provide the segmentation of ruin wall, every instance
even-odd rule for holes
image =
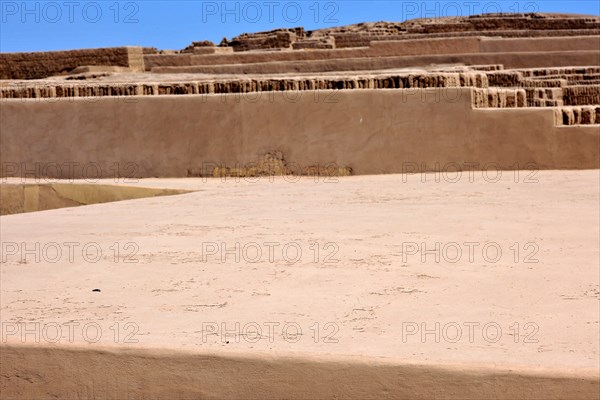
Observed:
[[[39,79],[51,76],[66,74],[79,66],[106,66],[125,67],[132,71],[143,72],[145,68],[143,49],[139,47],[120,47],[116,48],[108,48],[44,52],[18,53],[0,53],[0,79]]]
[[[527,38],[513,39],[474,37],[376,41],[370,42],[369,47],[305,51],[260,52],[237,53],[226,55],[149,55],[145,57],[147,70],[157,67],[205,65],[244,64],[289,61],[306,61],[345,58],[378,57],[412,55],[426,55],[457,54],[498,52],[563,51],[571,51],[580,50],[587,51],[600,49],[600,36],[583,36],[579,37],[545,38]]]

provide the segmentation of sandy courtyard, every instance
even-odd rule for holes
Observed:
[[[187,354],[238,357],[249,361],[290,359],[351,364],[432,367],[458,371],[482,371],[581,379],[581,384],[521,386],[522,396],[588,397],[598,390],[600,331],[600,171],[511,171],[454,175],[390,175],[335,178],[183,179],[153,179],[118,184],[193,190],[189,194],[127,201],[1,217],[2,254],[1,279],[1,307],[4,382],[15,382],[36,368],[30,364],[6,362],[29,359],[20,352],[26,348],[97,350],[117,354]],[[361,394],[337,389],[341,385],[352,386],[352,374],[329,371],[337,382],[328,388],[328,373],[308,377],[322,393]],[[236,397],[235,385],[215,378],[210,396]],[[53,391],[52,372],[36,372],[31,379],[49,394]],[[302,379],[277,386],[291,397],[302,396]],[[407,394],[432,377],[403,384],[400,373],[391,380]],[[245,395],[259,397],[269,384],[269,373],[262,375],[264,387],[249,388]],[[375,398],[392,395],[377,391],[377,379],[367,384]],[[94,362],[71,360],[77,369],[93,368]],[[470,397],[469,393],[447,391],[444,398]],[[100,386],[97,376],[88,383],[98,391]],[[139,394],[138,387],[129,381],[128,391]],[[494,393],[499,397],[516,395],[511,391]],[[180,363],[166,370],[186,369]],[[245,378],[241,368],[232,372]]]

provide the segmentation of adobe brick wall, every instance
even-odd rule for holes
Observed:
[[[600,105],[600,85],[582,85],[580,86],[569,86],[564,89],[564,105]]]
[[[8,82],[0,85],[0,99],[34,99],[96,97],[127,96],[182,95],[233,94],[246,93],[291,91],[290,97],[299,96],[301,91],[336,89],[378,89],[425,88],[480,87],[488,87],[487,74],[481,71],[467,71],[465,72],[447,72],[396,74],[360,75],[340,77],[251,78],[223,79],[206,81],[125,83],[103,83],[74,81],[64,82],[45,82],[33,85],[22,82]]]
[[[454,37],[426,39],[372,41],[368,47],[306,51],[254,52],[240,52],[222,55],[191,55],[187,54],[171,55],[145,55],[147,71],[154,67],[246,64],[289,61],[302,61],[374,57],[430,55],[444,55],[471,54],[475,53],[567,51],[591,51],[600,49],[600,35],[594,36],[579,36],[548,38],[516,38],[511,39],[501,38],[469,37],[458,38]]]
[[[579,66],[593,66],[600,65],[600,50],[590,51],[526,52],[478,53],[407,56],[325,59],[310,61],[291,61],[222,65],[214,65],[170,67],[163,67],[153,68],[151,72],[160,73],[196,73],[219,74],[251,74],[325,72],[344,71],[364,71],[388,69],[411,67],[420,67],[424,65],[445,64],[483,65],[502,64],[506,69],[519,68],[528,68]]]
[[[199,79],[178,81],[170,79],[158,82],[100,82],[72,80],[68,81],[53,80],[30,83],[26,81],[8,81],[0,84],[0,99],[29,99],[132,96],[181,95],[238,94],[248,95],[250,99],[263,94],[286,91],[291,92],[290,99],[301,95],[301,91],[337,89],[343,90],[382,89],[413,89],[471,87],[475,88],[473,103],[474,108],[551,107],[600,105],[600,66],[590,67],[576,67],[509,70],[467,70],[391,73],[352,73],[320,76],[274,77],[228,77],[206,80]],[[595,123],[595,114],[588,118],[581,118],[586,123]]]
[[[600,49],[600,36],[572,36],[570,37],[534,38],[505,38],[501,39],[489,38],[481,38],[480,47],[480,52],[528,52],[551,51],[597,50]]]
[[[186,53],[184,54],[152,54],[144,56],[145,63],[145,67],[146,71],[151,71],[152,68],[157,67],[185,66],[192,65],[191,58],[193,53]],[[201,56],[204,58],[210,56]]]
[[[227,166],[255,162],[267,153],[279,150],[287,162],[303,166],[335,164],[351,168],[354,174],[401,173],[403,163],[424,163],[430,167],[437,164],[476,162],[482,165],[493,162],[503,169],[534,162],[540,169],[590,169],[599,167],[600,132],[596,126],[556,127],[554,109],[524,108],[472,109],[472,88],[451,88],[441,92],[437,89],[362,90],[325,92],[315,101],[315,95],[301,96],[292,101],[283,93],[259,97],[254,101],[236,101],[235,96],[139,96],[132,102],[118,102],[110,98],[99,98],[92,102],[85,99],[59,99],[55,101],[7,100],[0,107],[1,151],[4,163],[81,163],[97,162],[108,178],[114,177],[109,165],[133,163],[139,166],[139,177],[185,177],[192,171],[210,162]],[[517,90],[517,96],[497,101],[522,101],[522,93]],[[330,92],[335,102],[326,101]],[[65,147],[64,143],[78,143]]]
[[[528,14],[488,14],[465,17],[430,18],[415,19],[403,22],[385,22],[365,23],[307,31],[302,28],[278,29],[267,32],[246,33],[238,36],[229,41],[225,40],[221,45],[232,47],[237,52],[252,50],[303,48],[343,48],[368,46],[371,41],[412,39],[419,35],[424,35],[432,38],[438,35],[444,37],[468,35],[476,36],[486,35],[500,37],[520,36],[525,37],[542,35],[567,36],[574,33],[551,33],[556,31],[569,32],[582,32],[575,35],[585,35],[587,31],[600,30],[600,18],[593,16],[561,15],[555,14],[530,13]]]
[[[120,47],[116,48],[85,49],[81,50],[23,53],[0,53],[0,79],[37,79],[64,74],[80,66],[108,66],[127,67],[132,71],[141,72],[145,70],[143,51],[142,47]]]
[[[476,37],[472,38],[451,38],[429,39],[416,40],[394,41],[379,41],[371,42],[370,46],[370,56],[430,55],[445,54],[455,54],[478,53],[480,50],[480,42],[481,38]]]
[[[376,36],[357,33],[339,34],[334,34],[337,49],[347,48],[368,46],[370,42],[383,41],[392,41],[423,39],[446,38],[471,37],[491,37],[514,38],[556,37],[600,35],[600,29],[590,29],[582,30],[567,29],[565,30],[518,30],[496,31],[474,31],[452,32],[424,33],[413,33],[397,35]]]
[[[581,36],[596,36],[600,35],[600,29],[556,29],[544,31],[534,31],[522,29],[523,30],[514,30],[498,32],[499,31],[476,31],[432,33],[408,33],[400,35],[378,36],[370,36],[363,39],[358,38],[356,42],[346,41],[342,36],[336,46],[339,49],[351,47],[356,44],[368,46],[368,43],[377,41],[400,40],[427,39],[453,38],[462,37],[470,37],[481,36],[488,37],[519,38],[554,37]],[[354,34],[350,34],[350,39]]]
[[[360,49],[326,50],[306,51],[300,51],[262,52],[258,51],[254,52],[238,52],[230,54],[198,55],[183,54],[171,55],[149,55],[145,56],[146,69],[149,71],[156,67],[203,65],[239,64],[281,61],[308,60],[316,60],[326,58],[367,57],[369,48],[362,48]]]

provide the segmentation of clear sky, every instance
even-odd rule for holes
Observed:
[[[223,37],[231,38],[241,33],[300,26],[310,29],[373,21],[401,21],[414,18],[464,15],[489,12],[556,12],[600,15],[600,0],[525,1],[513,0],[477,1],[473,0],[441,1],[368,1],[364,0],[324,1],[311,0],[303,1],[272,0],[250,1],[118,1],[114,0],[96,1],[63,0],[51,1],[16,1],[0,0],[0,52],[34,51],[138,45],[163,49],[183,49],[193,41],[210,40],[218,44]]]

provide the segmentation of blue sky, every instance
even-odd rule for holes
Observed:
[[[372,21],[401,21],[414,18],[464,15],[486,12],[528,12],[532,11],[574,13],[600,15],[600,0],[528,1],[511,0],[479,1],[472,0],[440,1],[319,1],[315,0],[299,1],[275,0],[253,1],[121,1],[112,0],[102,1],[59,0],[55,1],[16,1],[0,0],[0,52],[35,51],[137,45],[167,49],[182,49],[193,41],[211,40],[217,43],[224,37],[230,38],[241,33],[300,26],[311,29]]]

